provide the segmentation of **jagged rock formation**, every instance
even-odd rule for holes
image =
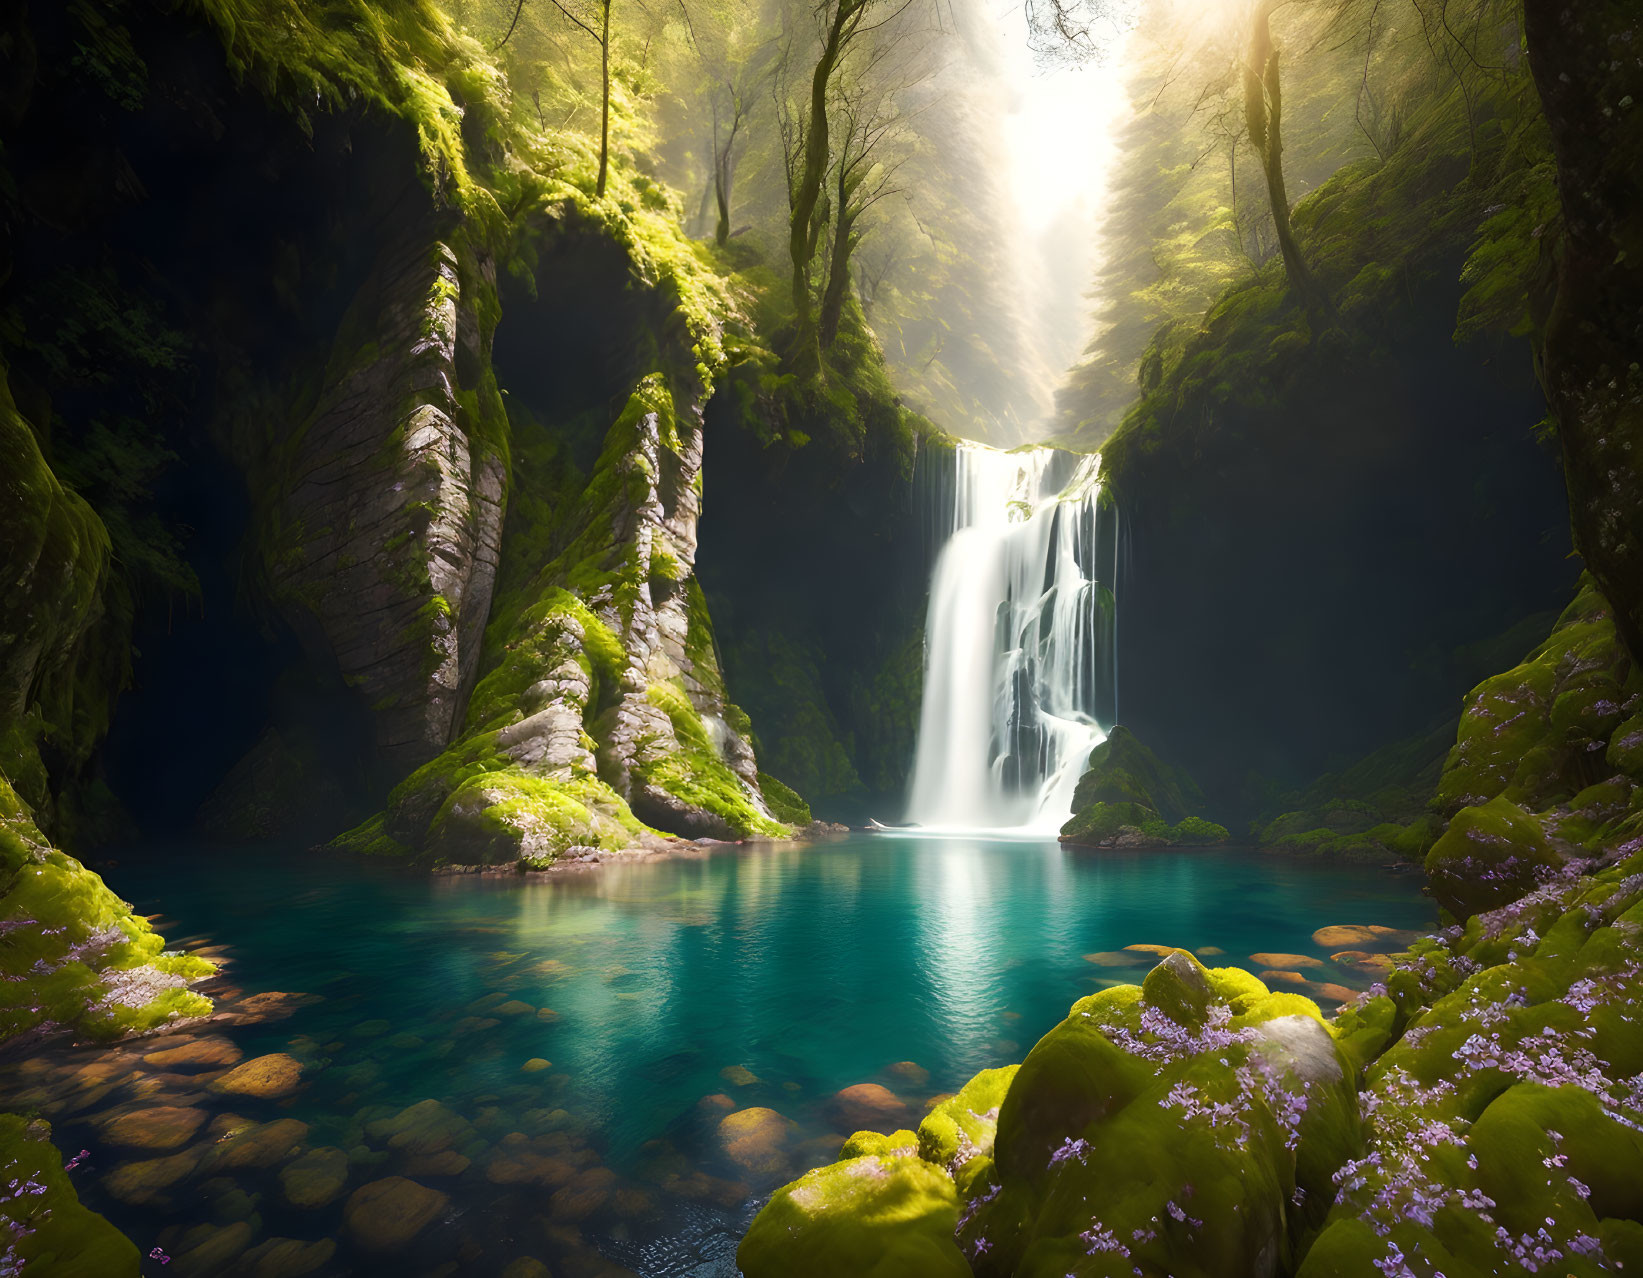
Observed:
[[[117,109],[95,100],[74,123],[93,136],[120,110],[134,176],[106,206],[106,225],[6,208],[41,243],[55,233],[100,243],[127,234],[178,130],[198,157],[224,152],[244,166],[206,195],[245,220],[229,280],[202,277],[169,241],[153,247],[157,269],[92,294],[100,307],[141,315],[118,334],[123,358],[146,361],[142,411],[169,395],[188,402],[192,420],[155,427],[152,464],[226,462],[243,479],[251,509],[235,589],[283,655],[269,686],[331,689],[349,729],[362,710],[375,746],[335,805],[357,820],[360,794],[396,788],[382,814],[346,844],[454,860],[546,862],[569,848],[619,851],[671,836],[783,835],[762,800],[749,723],[726,695],[706,604],[695,580],[704,404],[729,362],[724,335],[754,349],[743,299],[714,260],[685,238],[675,197],[622,160],[605,198],[593,198],[567,166],[564,140],[507,93],[506,78],[480,44],[433,8],[398,9],[345,34],[273,0],[249,16],[209,3],[188,12],[133,10],[116,29],[70,14],[26,19],[13,46],[38,114],[84,101],[86,70],[40,76],[35,51],[109,39],[143,79],[94,86],[115,95]],[[50,805],[73,767],[46,774],[30,744],[44,722],[71,763],[92,756],[128,672],[136,593],[199,589],[172,541],[156,559],[172,576],[132,585],[154,497],[147,474],[108,486],[135,508],[113,553],[92,509],[70,490],[35,484],[16,508],[16,578],[30,589],[54,576],[71,581],[53,628],[30,623],[4,644],[6,769],[29,801]],[[293,831],[284,800],[347,751],[324,740],[326,716],[271,713],[201,818],[210,829],[248,837]],[[499,323],[561,343],[580,328],[588,366],[534,359],[592,388],[578,399],[516,363],[514,412],[506,405],[493,346]],[[31,353],[29,392],[47,411],[68,371]],[[87,326],[69,290],[30,283],[62,309],[48,316],[73,334]],[[180,67],[190,74],[180,120],[168,95]],[[319,192],[312,201],[276,199],[307,181]],[[48,167],[56,157],[22,151],[13,163]],[[272,301],[244,296],[272,277]],[[98,628],[114,602],[121,625]],[[264,131],[271,161],[255,160]],[[579,444],[605,438],[595,458]],[[281,793],[254,794],[260,777]]]
[[[382,754],[401,770],[424,762],[449,742],[475,677],[498,564],[506,478],[505,425],[489,357],[496,312],[494,265],[457,235],[431,239],[415,230],[384,251],[374,275],[354,304],[315,409],[283,442],[261,483],[274,494],[262,546],[274,597],[301,636],[318,648],[369,701]]]
[[[704,602],[692,576],[700,498],[701,416],[689,399],[681,413],[665,377],[643,379],[609,433],[592,478],[550,540],[559,553],[500,603],[491,636],[494,661],[474,690],[464,734],[450,749],[398,786],[383,817],[347,837],[347,844],[378,852],[398,849],[454,860],[546,862],[570,848],[618,850],[654,843],[650,827],[690,837],[783,833],[763,804],[745,718],[726,698]],[[523,522],[510,542],[536,541],[542,531]]]

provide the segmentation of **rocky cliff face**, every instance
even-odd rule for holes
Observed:
[[[574,848],[577,855],[655,844],[655,832],[726,838],[783,832],[762,803],[745,717],[727,700],[706,609],[693,574],[700,505],[701,411],[689,397],[681,410],[664,375],[644,377],[607,435],[601,455],[572,509],[548,536],[526,516],[515,522],[507,546],[550,545],[552,558],[498,603],[487,669],[474,690],[463,732],[450,748],[395,789],[386,814],[345,841],[372,851],[404,850],[454,860],[547,862]]]
[[[1617,609],[1617,621],[1633,654],[1643,653],[1643,516],[1636,496],[1643,486],[1643,202],[1643,26],[1634,5],[1618,0],[1577,6],[1536,0],[1525,5],[1530,61],[1551,132],[1564,224],[1559,246],[1556,297],[1547,321],[1544,343],[1544,381],[1557,418],[1567,471],[1576,544],[1600,585]]]
[[[294,828],[258,785],[292,796],[325,778],[350,818],[400,780],[383,813],[347,845],[455,860],[547,861],[571,848],[617,851],[665,838],[785,833],[763,804],[747,718],[729,701],[696,568],[705,404],[726,365],[725,330],[747,343],[751,326],[719,263],[684,237],[674,197],[622,161],[600,201],[566,176],[564,142],[506,96],[502,75],[477,44],[432,9],[394,10],[367,30],[284,38],[276,0],[247,22],[211,4],[196,13],[134,7],[117,28],[59,12],[19,19],[10,58],[22,71],[6,152],[31,200],[0,209],[28,246],[108,263],[76,282],[97,307],[35,268],[0,301],[42,311],[24,342],[41,440],[99,465],[126,541],[112,546],[97,509],[65,485],[27,480],[7,529],[7,574],[21,593],[67,589],[56,611],[24,610],[2,640],[7,771],[42,813],[74,779],[63,766],[49,776],[31,746],[43,730],[89,774],[129,667],[132,614],[203,589],[186,566],[159,583],[130,567],[165,531],[174,552],[192,521],[186,504],[160,514],[159,475],[197,460],[232,469],[205,497],[232,506],[236,476],[249,496],[243,554],[200,612],[251,611],[264,632],[268,717],[250,687],[244,755],[200,813],[211,830],[258,838]],[[180,147],[188,180],[217,164],[197,227],[222,269],[201,270],[188,237],[155,213],[156,193],[182,201],[171,165]],[[124,475],[97,452],[103,404],[72,397],[95,378],[117,435],[151,435],[153,474]],[[49,113],[70,120],[100,163],[68,163],[78,185],[33,179],[66,167],[32,126]],[[88,40],[118,44],[130,81],[52,55]],[[493,345],[499,323],[516,333],[512,417]],[[72,336],[95,330],[73,368],[49,342],[54,324]],[[345,759],[361,713],[372,737],[363,762]],[[96,326],[110,310],[140,317],[111,335]],[[124,383],[105,346],[145,373]],[[114,602],[123,626],[102,625]]]
[[[442,239],[413,231],[385,250],[375,273],[353,305],[315,409],[279,448],[263,487],[273,495],[262,550],[276,601],[300,635],[364,695],[372,710],[378,745],[389,764],[402,771],[427,761],[450,741],[474,683],[498,565],[506,481],[505,428],[489,357],[496,310],[494,265],[455,234]]]
[[[1546,297],[1543,250],[1557,221],[1549,150],[1526,70],[1518,58],[1467,102],[1449,79],[1410,90],[1408,135],[1381,160],[1347,165],[1294,207],[1296,235],[1333,308],[1329,321],[1309,322],[1291,302],[1276,261],[1229,288],[1184,340],[1179,329],[1162,331],[1142,369],[1139,401],[1103,451],[1103,467],[1125,518],[1126,560],[1118,588],[1123,632],[1148,641],[1121,648],[1119,707],[1145,740],[1191,770],[1222,815],[1253,814],[1251,771],[1289,785],[1306,782],[1327,761],[1350,759],[1429,727],[1493,668],[1486,646],[1527,617],[1561,609],[1578,572],[1567,560],[1569,512],[1537,383],[1530,332]],[[1498,117],[1497,129],[1473,138],[1471,111]],[[1512,32],[1513,14],[1500,8],[1500,33]]]

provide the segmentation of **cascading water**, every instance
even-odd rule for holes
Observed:
[[[1071,813],[1073,791],[1092,750],[1115,719],[1116,654],[1115,645],[1116,514],[1098,479],[1099,459],[1039,448],[1003,452],[967,442],[957,448],[952,488],[942,501],[948,534],[933,571],[927,626],[924,695],[907,819],[925,832],[1055,834]]]

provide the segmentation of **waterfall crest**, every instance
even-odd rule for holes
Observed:
[[[939,495],[946,536],[934,568],[927,621],[924,693],[907,820],[928,832],[990,832],[1053,836],[1070,814],[1074,789],[1091,751],[1115,720],[1117,514],[1098,479],[1099,456],[1080,457],[1046,447],[1001,451],[966,442],[957,448],[950,490]]]

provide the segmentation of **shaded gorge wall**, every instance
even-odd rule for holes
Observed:
[[[950,523],[955,457],[952,441],[938,435],[919,436],[908,449],[887,447],[882,437],[853,453],[819,438],[799,447],[762,441],[733,385],[707,405],[704,469],[706,480],[699,572],[715,621],[729,689],[753,723],[761,768],[805,794],[820,817],[848,821],[897,818],[902,810],[914,752],[924,668],[924,627],[930,568]]]
[[[1389,343],[1326,334],[1273,393],[1256,383],[1215,404],[1207,387],[1183,396],[1162,444],[1124,449],[1113,481],[1127,523],[1122,632],[1146,639],[1125,645],[1119,683],[1126,723],[1199,778],[1216,810],[1237,817],[1257,807],[1266,788],[1297,784],[1458,714],[1463,693],[1530,647],[1565,604],[1579,571],[1570,554],[1567,501],[1554,445],[1536,438],[1546,410],[1526,341],[1482,339],[1458,346],[1451,337],[1457,288],[1442,282],[1420,291],[1388,318]]]

